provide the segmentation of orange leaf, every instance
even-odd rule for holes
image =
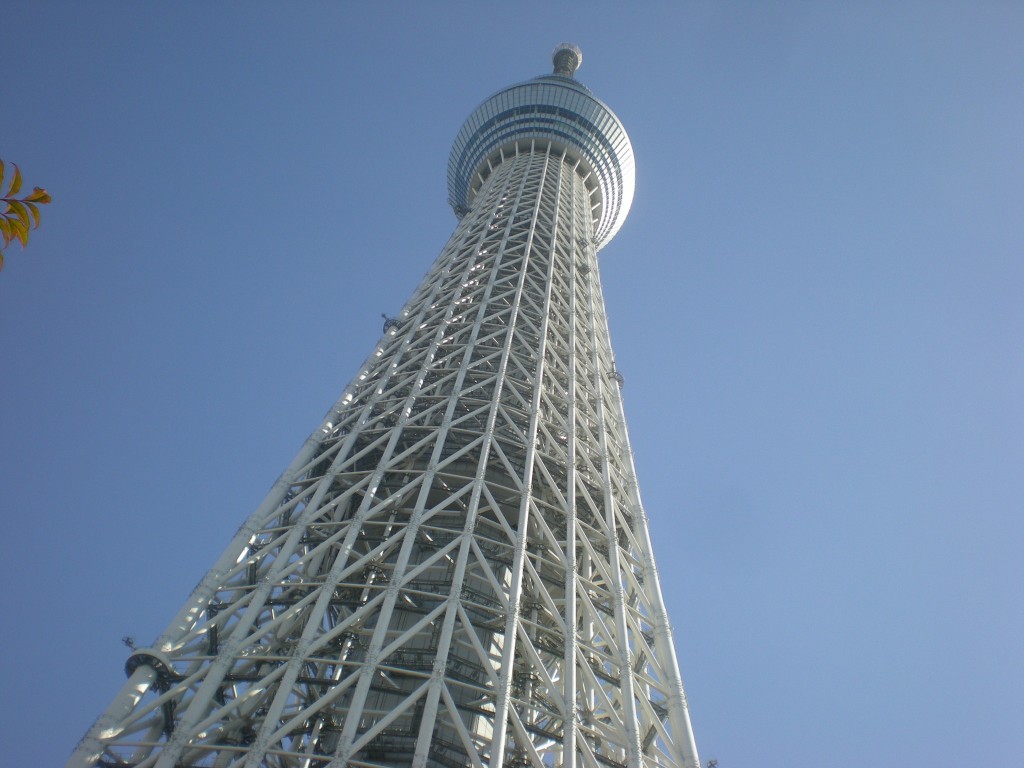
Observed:
[[[3,188],[4,166],[3,161],[0,159],[0,190],[4,189]]]
[[[0,252],[0,270],[2,270],[3,266],[3,254],[1,250]]]
[[[36,186],[31,194],[24,198],[24,202],[30,202],[40,204],[47,204],[51,202],[51,197],[45,190]]]

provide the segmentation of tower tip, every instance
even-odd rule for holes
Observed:
[[[554,74],[572,77],[575,72],[580,66],[582,62],[582,53],[579,47],[570,43],[560,43],[554,49],[552,55],[552,59],[554,67]]]

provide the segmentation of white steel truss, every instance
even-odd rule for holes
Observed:
[[[150,648],[134,650],[126,666],[129,682],[75,750],[70,766],[340,768],[586,767],[695,768],[699,764],[631,456],[598,275],[593,189],[587,168],[562,145],[533,139],[514,142],[487,162],[487,175],[446,248],[348,388],[166,630]]]

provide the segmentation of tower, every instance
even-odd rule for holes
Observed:
[[[573,77],[583,57],[577,47],[562,44],[554,50],[554,73],[504,89],[481,103],[455,138],[448,166],[449,200],[460,220],[450,240],[398,317],[385,320],[383,336],[351,383],[159,638],[150,647],[133,649],[126,663],[128,682],[78,746],[69,766],[312,768],[691,767],[699,765],[630,451],[598,273],[597,251],[611,240],[627,216],[635,187],[632,147],[618,118]]]

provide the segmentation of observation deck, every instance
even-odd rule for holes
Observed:
[[[560,44],[553,53],[555,72],[502,89],[482,102],[468,117],[454,140],[448,164],[448,199],[459,218],[469,211],[474,198],[493,168],[499,164],[503,154],[529,149],[531,143],[544,143],[565,150],[569,157],[578,160],[592,198],[596,246],[599,250],[615,236],[628,214],[635,190],[635,167],[632,147],[624,128],[614,113],[572,76],[582,60],[582,54],[575,46]]]

